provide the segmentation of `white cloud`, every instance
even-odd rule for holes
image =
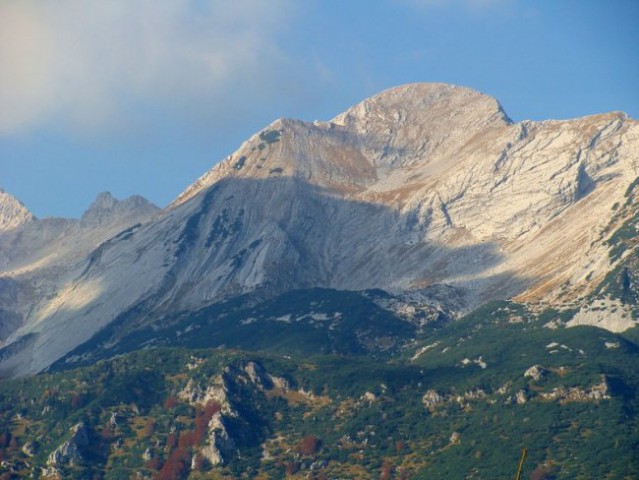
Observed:
[[[0,135],[25,131],[47,122],[67,124],[74,128],[97,129],[119,121],[131,102],[163,102],[186,105],[223,98],[228,89],[239,83],[259,90],[288,61],[277,45],[277,36],[291,21],[293,0],[73,0],[22,0],[0,4]]]

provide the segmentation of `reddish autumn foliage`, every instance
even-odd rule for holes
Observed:
[[[321,440],[315,436],[310,435],[304,437],[300,442],[297,447],[298,452],[302,455],[311,455],[315,453],[320,450],[321,444]]]
[[[381,469],[380,480],[390,480],[392,477],[393,468],[392,467],[389,463],[384,463]]]
[[[187,449],[197,444],[194,443],[195,435],[193,431],[182,431],[179,435],[178,444],[178,448]]]
[[[197,407],[196,411],[195,426],[194,430],[187,430],[183,431],[178,434],[170,434],[167,438],[166,445],[169,451],[176,447],[187,450],[202,443],[205,439],[208,431],[208,425],[213,415],[221,410],[221,406],[215,402],[210,402],[203,407]]]
[[[164,408],[168,410],[175,408],[178,404],[179,402],[177,398],[173,396],[168,396],[170,397],[167,397],[164,403]]]
[[[146,468],[148,468],[152,470],[158,471],[163,467],[162,463],[160,459],[156,457],[149,460],[145,463]]]
[[[206,436],[208,429],[208,425],[213,415],[221,411],[221,406],[216,402],[209,402],[202,408],[198,407],[196,411],[195,428],[194,432],[193,445],[197,445],[201,443]]]
[[[177,437],[175,433],[171,433],[167,436],[166,445],[167,449],[170,450],[174,449],[177,445]]]
[[[170,453],[164,465],[155,478],[158,480],[180,480],[186,478],[189,472],[191,456],[187,450],[182,448],[177,448]]]

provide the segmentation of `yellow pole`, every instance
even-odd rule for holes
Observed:
[[[520,460],[516,478],[516,480],[521,480],[521,477],[525,460],[527,456],[527,450],[524,448],[522,451],[522,455]]]

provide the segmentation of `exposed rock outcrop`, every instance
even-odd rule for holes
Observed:
[[[234,441],[230,436],[224,422],[224,416],[218,411],[211,419],[208,426],[208,434],[207,445],[200,449],[200,453],[213,465],[217,465],[225,463],[230,456],[237,454],[237,452]]]
[[[601,383],[594,385],[588,389],[586,389],[579,387],[568,387],[562,386],[554,388],[551,392],[543,392],[538,395],[545,400],[559,401],[563,403],[576,402],[599,401],[609,399],[609,388],[606,379],[602,375]]]
[[[524,373],[524,377],[532,379],[534,381],[539,381],[547,372],[542,366],[538,365],[533,365],[533,366],[527,369]]]
[[[74,466],[82,463],[84,459],[83,454],[84,450],[89,444],[89,433],[88,429],[84,423],[78,423],[70,429],[71,437],[54,450],[49,456],[47,460],[48,467]]]
[[[26,456],[30,457],[34,457],[38,452],[39,447],[36,441],[30,440],[32,441],[27,441],[22,447],[22,451]]]

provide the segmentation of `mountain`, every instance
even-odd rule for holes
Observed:
[[[564,121],[512,122],[495,99],[467,88],[438,84],[412,84],[382,92],[326,122],[274,121],[192,184],[170,205],[160,211],[139,196],[120,201],[103,192],[79,220],[31,218],[7,194],[2,201],[13,205],[0,238],[0,476],[55,478],[359,478],[363,479],[508,478],[515,474],[522,448],[528,450],[523,479],[540,480],[586,478],[639,479],[639,329],[635,326],[639,317],[639,122],[617,112]]]
[[[81,267],[87,256],[104,242],[123,230],[153,217],[160,210],[140,197],[133,197],[119,202],[107,193],[102,193],[79,220],[56,218],[37,219],[30,215],[22,215],[26,220],[11,229],[0,231],[0,266],[2,270],[0,277],[0,345],[4,344],[8,337],[18,329],[33,320],[34,311],[39,304],[53,301],[49,308],[56,309],[55,300],[59,288],[74,277],[76,270]],[[16,199],[7,205],[21,205]],[[4,193],[4,198],[13,198]]]
[[[5,340],[0,367],[3,377],[39,372],[109,328],[111,344],[137,332],[169,325],[177,318],[248,294],[256,304],[293,290],[317,288],[357,291],[382,289],[400,298],[413,295],[425,304],[442,284],[454,291],[455,305],[446,309],[452,319],[491,300],[511,298],[534,306],[571,311],[570,318],[552,318],[549,325],[591,324],[622,332],[637,322],[630,302],[601,286],[620,262],[628,262],[628,253],[612,259],[610,239],[635,213],[632,187],[635,181],[639,124],[622,113],[608,113],[574,120],[512,123],[496,100],[470,89],[441,84],[413,84],[388,90],[355,106],[330,121],[309,123],[290,119],[279,119],[247,140],[240,148],[192,184],[167,208],[118,233],[114,227],[90,252],[74,251],[74,262],[64,262],[64,274],[34,290],[28,309],[20,310],[21,324]],[[2,279],[12,283],[27,269],[31,278],[38,278],[48,257],[40,253],[28,265],[17,269],[13,251],[3,248],[10,258]],[[80,224],[107,220],[110,201],[103,197]]]
[[[0,188],[0,232],[13,229],[27,222],[31,221],[34,217],[22,203],[14,197]]]
[[[100,226],[106,226],[110,224],[111,228],[120,229],[140,221],[144,220],[156,213],[159,209],[142,197],[137,195],[132,196],[120,201],[113,197],[110,192],[102,192],[82,215],[80,221],[81,226],[94,229]]]

